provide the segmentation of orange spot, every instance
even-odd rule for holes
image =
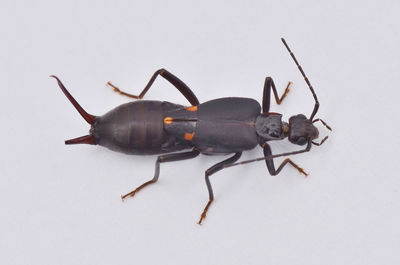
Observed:
[[[198,107],[196,106],[190,106],[192,107],[187,107],[186,110],[194,112],[198,110]]]
[[[185,133],[184,138],[187,140],[192,140],[194,137],[195,133],[194,132],[192,133]]]
[[[173,122],[173,118],[169,117],[165,117],[167,118],[164,118],[164,124],[171,124]]]

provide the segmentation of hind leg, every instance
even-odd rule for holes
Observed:
[[[148,185],[156,183],[158,181],[160,169],[160,163],[177,161],[189,159],[193,158],[198,156],[200,152],[197,150],[193,149],[192,151],[172,154],[162,155],[158,157],[155,166],[155,173],[153,179],[144,183],[138,187],[134,190],[120,197],[123,201],[126,197],[134,197],[137,192]]]
[[[162,76],[178,89],[185,98],[194,106],[199,105],[199,102],[196,96],[186,84],[174,75],[168,71],[164,69],[160,69],[155,72],[151,78],[148,83],[139,95],[135,95],[121,91],[118,87],[114,86],[110,81],[106,84],[113,88],[114,91],[120,94],[131,98],[138,99],[142,99],[144,96],[148,91],[154,82],[158,75]]]

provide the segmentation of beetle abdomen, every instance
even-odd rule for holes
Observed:
[[[191,147],[181,141],[172,145],[168,143],[173,142],[170,136],[166,134],[163,128],[163,123],[164,113],[168,110],[176,108],[184,108],[181,106],[167,102],[155,101],[136,101],[121,105],[105,114],[97,119],[93,132],[99,144],[112,150],[129,154],[147,155],[157,154],[185,149]]]

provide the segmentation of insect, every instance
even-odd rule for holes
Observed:
[[[262,106],[255,99],[235,97],[219,98],[200,104],[196,96],[186,84],[165,69],[161,69],[155,72],[141,93],[137,96],[122,91],[112,84],[108,83],[117,93],[136,99],[142,99],[158,76],[162,76],[180,91],[191,105],[188,107],[164,101],[139,100],[120,105],[102,116],[95,116],[88,113],[80,106],[57,77],[53,76],[57,81],[60,88],[72,104],[91,127],[88,135],[65,141],[65,144],[87,144],[104,146],[114,151],[137,155],[159,155],[156,160],[154,177],[127,194],[123,195],[122,199],[134,196],[138,191],[151,184],[156,183],[159,177],[161,163],[191,159],[196,157],[200,154],[213,155],[234,155],[214,165],[205,171],[205,180],[209,195],[209,199],[200,217],[198,224],[202,223],[214,198],[210,176],[223,169],[232,166],[265,160],[268,171],[272,176],[280,173],[284,166],[290,164],[302,174],[308,176],[306,172],[289,158],[285,159],[276,170],[273,159],[277,157],[294,155],[310,151],[312,144],[319,146],[329,137],[327,136],[318,143],[313,141],[320,135],[314,123],[320,121],[327,129],[332,130],[322,119],[314,119],[319,107],[317,96],[310,82],[283,37],[283,43],[303,76],[315,101],[313,110],[309,118],[302,114],[290,117],[288,122],[282,121],[282,114],[270,112],[270,99],[272,91],[279,106],[290,90],[290,81],[280,98],[271,76],[265,79]],[[286,138],[293,144],[306,147],[301,150],[273,155],[268,142]],[[241,156],[242,152],[256,147],[258,144],[263,148],[264,156],[256,159],[237,162]]]

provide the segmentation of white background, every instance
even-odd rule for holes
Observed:
[[[1,124],[0,209],[0,264],[339,264],[399,264],[400,229],[399,124],[399,47],[400,5],[398,1],[150,1],[2,1],[0,12],[0,73],[1,79],[0,120]],[[84,145],[64,146],[63,140],[87,134],[89,127],[63,95],[50,74],[56,74],[89,113],[100,115],[129,100],[112,92],[105,84],[109,80],[132,93],[138,93],[157,68],[165,67],[187,83],[202,102],[224,96],[252,97],[261,102],[264,77],[273,76],[280,93],[289,79],[295,84],[281,107],[272,102],[271,111],[283,112],[285,120],[297,113],[311,114],[313,98],[280,40],[285,37],[307,73],[319,97],[321,105],[318,115],[334,127],[331,133],[318,124],[321,136],[330,135],[328,140],[322,147],[314,147],[310,153],[292,158],[311,175],[306,179],[291,167],[285,168],[279,176],[270,176],[263,162],[227,169],[211,177],[216,198],[202,227],[195,224],[208,199],[203,171],[226,157],[199,157],[190,161],[162,164],[159,183],[143,190],[134,198],[122,203],[119,196],[153,177],[155,157],[137,157],[114,153],[101,147]],[[187,104],[183,97],[165,80],[158,79],[146,97]],[[272,144],[274,153],[297,149],[285,141]],[[241,156],[246,159],[262,156],[261,148],[257,148]]]

